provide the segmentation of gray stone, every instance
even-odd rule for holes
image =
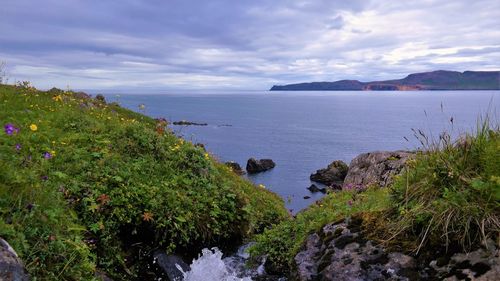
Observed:
[[[17,254],[11,246],[4,240],[0,237],[0,280],[5,281],[26,281],[30,279],[26,271],[22,262],[19,258]]]
[[[406,162],[413,154],[413,153],[406,151],[377,151],[368,153],[360,154],[351,161],[348,172],[344,180],[343,187],[345,189],[350,189],[354,188],[362,190],[371,185],[385,187],[392,183],[393,177],[401,172],[404,167]]]
[[[153,257],[158,265],[165,273],[168,277],[170,281],[180,281],[184,279],[182,271],[188,272],[190,269],[189,265],[184,262],[181,257],[174,255],[168,255],[161,251],[155,252]],[[183,270],[181,271],[178,267],[179,266]]]

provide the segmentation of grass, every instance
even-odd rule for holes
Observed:
[[[329,194],[316,204],[298,214],[295,219],[287,220],[257,236],[257,244],[250,250],[254,258],[267,254],[268,267],[273,271],[287,274],[294,269],[293,259],[303,246],[308,235],[318,231],[324,225],[347,217],[356,216],[363,218],[363,227],[366,236],[393,249],[415,255],[424,251],[433,252],[434,247],[448,246],[465,251],[483,244],[489,238],[500,244],[500,130],[487,117],[478,126],[477,132],[473,135],[464,135],[460,140],[452,142],[448,134],[442,134],[438,141],[432,142],[422,132],[420,136],[424,148],[408,161],[402,173],[396,177],[392,185],[384,189],[373,187],[365,192],[343,191]]]
[[[267,190],[259,188],[240,178],[223,165],[218,163],[204,150],[169,133],[165,120],[158,120],[70,91],[53,90],[44,93],[24,84],[19,86],[0,85],[0,120],[2,127],[0,135],[0,235],[10,243],[22,258],[33,280],[92,280],[97,269],[103,271],[116,280],[129,280],[139,274],[140,268],[136,253],[162,248],[170,252],[183,250],[196,251],[202,247],[227,243],[236,238],[248,237],[288,217],[281,198]]]

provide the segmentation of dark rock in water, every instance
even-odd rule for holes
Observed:
[[[318,170],[310,176],[310,180],[322,183],[326,185],[333,186],[337,185],[342,184],[348,172],[348,166],[344,162],[340,160],[336,160],[329,164],[327,168]]]
[[[183,280],[183,276],[182,272],[178,269],[176,265],[179,265],[184,272],[190,271],[189,265],[184,262],[179,256],[173,255],[168,255],[160,251],[155,252],[153,257],[158,265],[164,272],[166,274],[170,281],[174,281]]]
[[[305,196],[302,198],[306,199],[310,199],[312,197],[308,196]]]
[[[247,162],[246,169],[249,174],[257,173],[261,172],[266,171],[275,167],[275,162],[271,159],[263,159],[257,160],[253,158],[250,158]]]
[[[28,281],[29,277],[26,271],[22,262],[17,255],[13,248],[4,240],[0,237],[0,280],[5,281]]]
[[[228,161],[230,162],[225,162],[225,165],[229,167],[234,172],[239,175],[244,175],[245,173],[242,168],[238,163],[233,161]]]
[[[392,183],[392,178],[396,175],[400,173],[409,157],[413,155],[413,153],[406,151],[379,151],[375,152],[365,153],[359,155],[351,161],[347,175],[344,180],[343,187],[345,189],[357,188],[358,189],[364,189],[368,186],[372,185],[376,185],[381,187],[385,187]]]
[[[196,126],[206,126],[209,124],[205,123],[198,123],[185,120],[180,120],[182,121],[175,121],[174,120],[173,125],[180,125],[187,126],[191,125]]]
[[[313,193],[319,192],[326,193],[326,188],[320,188],[314,184],[311,184],[311,186],[307,188],[307,189]]]

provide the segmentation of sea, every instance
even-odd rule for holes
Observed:
[[[455,137],[465,133],[473,133],[481,119],[487,118],[499,125],[500,91],[347,91],[329,92],[307,91],[294,92],[264,91],[195,91],[105,92],[105,97],[110,102],[117,102],[122,106],[155,117],[163,117],[170,121],[186,120],[199,123],[207,123],[207,126],[170,126],[174,133],[194,143],[203,143],[208,151],[220,161],[236,161],[244,168],[249,158],[271,158],[277,164],[274,169],[254,175],[244,175],[252,182],[263,185],[283,198],[288,209],[295,214],[324,196],[320,193],[312,193],[307,189],[312,183],[309,179],[310,174],[336,160],[348,162],[361,153],[386,150],[415,150],[422,146],[414,134],[414,130],[423,132],[431,139],[438,139],[440,133],[445,131]]]

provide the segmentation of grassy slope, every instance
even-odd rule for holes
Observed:
[[[466,249],[480,245],[486,238],[500,239],[500,132],[498,128],[490,128],[486,122],[481,125],[475,136],[469,136],[458,142],[452,143],[447,135],[443,135],[438,143],[429,146],[426,152],[422,152],[409,162],[404,172],[395,178],[395,182],[391,187],[384,189],[373,188],[363,193],[348,191],[328,194],[321,202],[298,214],[295,219],[285,221],[257,237],[257,243],[251,250],[253,257],[266,254],[273,270],[288,273],[293,266],[293,258],[301,248],[307,236],[316,231],[326,224],[350,216],[359,216],[363,219],[367,237],[409,253],[416,253],[426,248],[432,250],[432,246],[457,245]]]
[[[20,255],[32,276],[39,279],[66,280],[85,280],[93,278],[95,269],[99,268],[117,279],[129,279],[137,273],[137,265],[127,252],[131,242],[138,242],[146,250],[159,246],[174,252],[176,248],[200,247],[255,233],[285,218],[287,214],[279,197],[238,177],[222,165],[217,163],[202,149],[180,139],[163,129],[164,125],[150,118],[119,107],[80,97],[71,92],[42,92],[31,88],[0,85],[0,122],[2,127],[12,123],[20,131],[9,136],[4,129],[0,133],[0,235],[8,241]],[[30,125],[37,125],[37,130],[31,130]],[[52,155],[48,160],[44,156],[47,152]]]

